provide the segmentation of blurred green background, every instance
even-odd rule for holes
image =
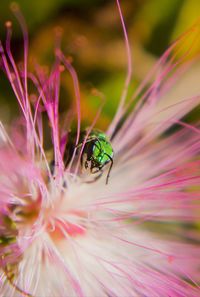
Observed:
[[[55,39],[55,28],[60,25],[63,29],[62,49],[66,56],[71,56],[80,81],[81,88],[83,121],[87,123],[93,119],[97,110],[101,103],[101,99],[93,94],[96,88],[106,99],[105,107],[97,125],[103,128],[108,124],[113,115],[120,97],[127,69],[125,48],[121,24],[115,0],[37,0],[33,1],[19,0],[17,2],[20,6],[29,28],[30,44],[30,69],[33,58],[41,64],[50,66],[53,61],[53,51]],[[143,78],[155,61],[163,52],[171,41],[193,24],[199,16],[200,6],[200,0],[122,0],[121,5],[129,36],[133,60],[133,80],[131,86],[132,91]],[[11,1],[1,1],[0,18],[0,40],[5,41],[5,31],[4,23],[8,20],[13,21],[13,35],[12,44],[14,55],[19,62],[22,57],[22,35],[18,24],[9,8]],[[17,108],[16,102],[8,84],[1,72],[0,79],[1,90],[0,95],[1,110],[0,114],[5,121],[10,121],[13,117]],[[64,74],[62,78],[61,109],[66,110],[73,100],[73,87],[69,75]]]

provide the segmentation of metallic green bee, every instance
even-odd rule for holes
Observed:
[[[93,129],[89,134],[86,140],[84,140],[87,134],[87,131],[81,131],[79,143],[77,146],[77,152],[80,152],[82,150],[81,160],[81,164],[85,169],[89,169],[91,174],[97,174],[92,182],[100,178],[104,171],[103,170],[106,165],[110,163],[110,165],[106,179],[106,185],[108,182],[109,177],[113,164],[113,158],[114,154],[112,146],[106,135],[101,130]],[[74,148],[75,138],[73,135],[70,135],[68,141],[64,158],[66,166],[68,164],[72,156]]]

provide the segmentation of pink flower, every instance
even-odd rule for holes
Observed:
[[[23,67],[17,67],[11,51],[10,42],[12,29],[11,24],[7,22],[7,36],[5,49],[1,43],[0,48],[2,68],[9,81],[23,114],[7,132],[1,123],[0,130],[0,196],[1,200],[0,231],[0,288],[1,296],[77,296],[94,297],[105,296],[128,297],[132,296],[161,297],[192,297],[200,295],[200,290],[198,286],[200,264],[198,234],[193,228],[183,228],[184,224],[190,226],[199,220],[199,166],[200,134],[198,121],[194,126],[180,120],[200,102],[198,80],[192,79],[190,71],[197,61],[194,57],[188,60],[193,44],[178,58],[182,43],[190,38],[194,43],[199,30],[199,23],[174,42],[157,63],[152,71],[142,83],[127,104],[126,95],[131,76],[131,60],[128,39],[119,4],[117,1],[125,37],[128,61],[128,71],[125,85],[116,115],[105,133],[112,145],[114,151],[113,166],[106,185],[106,179],[111,162],[102,167],[102,177],[87,171],[82,159],[87,153],[84,149],[91,142],[90,135],[94,129],[96,117],[82,140],[79,85],[76,73],[70,62],[66,59],[58,46],[55,51],[55,62],[49,75],[37,65],[35,74],[27,71],[28,37],[25,22],[16,6],[14,11],[21,25],[24,36],[24,58]],[[59,102],[60,76],[64,68],[69,71],[73,80],[77,110],[77,132],[74,138],[74,146],[69,150],[70,133],[69,129],[60,127],[58,106]],[[52,156],[44,148],[45,137],[43,123],[47,114],[52,140]],[[28,82],[35,87],[34,97],[29,93]],[[71,158],[66,164],[66,150]],[[140,97],[134,109],[131,104]],[[168,130],[175,125],[178,129]]]

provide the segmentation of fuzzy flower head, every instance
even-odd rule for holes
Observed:
[[[22,28],[24,39],[24,55],[23,66],[18,66],[14,60],[10,44],[12,31],[11,23],[7,22],[7,35],[5,46],[0,43],[1,66],[11,86],[20,107],[21,115],[7,132],[2,123],[0,127],[0,286],[1,296],[42,296],[46,297],[75,296],[83,297],[116,296],[167,297],[200,296],[200,290],[198,286],[200,265],[199,248],[195,229],[183,229],[183,224],[192,225],[199,219],[199,169],[200,131],[197,123],[193,126],[180,120],[190,111],[199,104],[200,98],[199,82],[193,78],[190,70],[196,71],[197,58],[190,54],[199,33],[199,23],[170,46],[130,99],[126,100],[128,87],[131,79],[131,59],[128,38],[118,0],[118,9],[124,34],[128,60],[128,71],[120,102],[114,118],[106,131],[101,131],[95,126],[101,110],[94,116],[94,120],[88,128],[81,129],[81,99],[77,75],[70,61],[66,59],[57,42],[55,50],[55,62],[50,73],[46,73],[43,68],[37,65],[34,73],[27,71],[28,49],[28,36],[25,22],[17,6],[12,8]],[[70,117],[66,116],[65,125],[60,125],[59,108],[60,76],[65,69],[70,73],[74,87],[77,121],[75,132],[70,129]],[[51,136],[52,150],[45,150],[45,133],[44,124],[47,116]],[[182,46],[189,38],[192,42],[181,56]],[[29,92],[28,84],[35,88],[34,95]],[[177,129],[169,129],[174,125]]]

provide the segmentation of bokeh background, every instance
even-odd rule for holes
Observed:
[[[72,57],[74,66],[78,74],[81,88],[83,123],[88,124],[94,117],[96,112],[102,101],[101,96],[105,96],[106,102],[98,122],[98,127],[105,128],[108,124],[114,113],[121,94],[127,68],[125,48],[121,24],[115,0],[37,0],[33,1],[19,0],[17,2],[20,6],[28,26],[30,40],[29,67],[33,70],[34,61],[51,67],[54,57],[55,27],[63,27],[62,49],[66,56]],[[169,44],[173,40],[191,26],[199,16],[200,6],[200,0],[122,0],[121,5],[129,36],[133,60],[133,79],[130,89],[131,93],[155,62],[158,56],[162,54]],[[4,24],[7,20],[11,20],[13,24],[13,35],[12,44],[14,55],[19,62],[22,57],[22,36],[19,25],[16,21],[10,9],[11,1],[1,1],[0,18],[0,39],[5,41],[6,32]],[[1,107],[0,114],[4,121],[11,121],[17,112],[17,104],[8,84],[1,72],[0,79],[0,101]],[[65,72],[62,77],[61,106],[63,111],[69,108],[73,103],[73,88],[70,76]]]

